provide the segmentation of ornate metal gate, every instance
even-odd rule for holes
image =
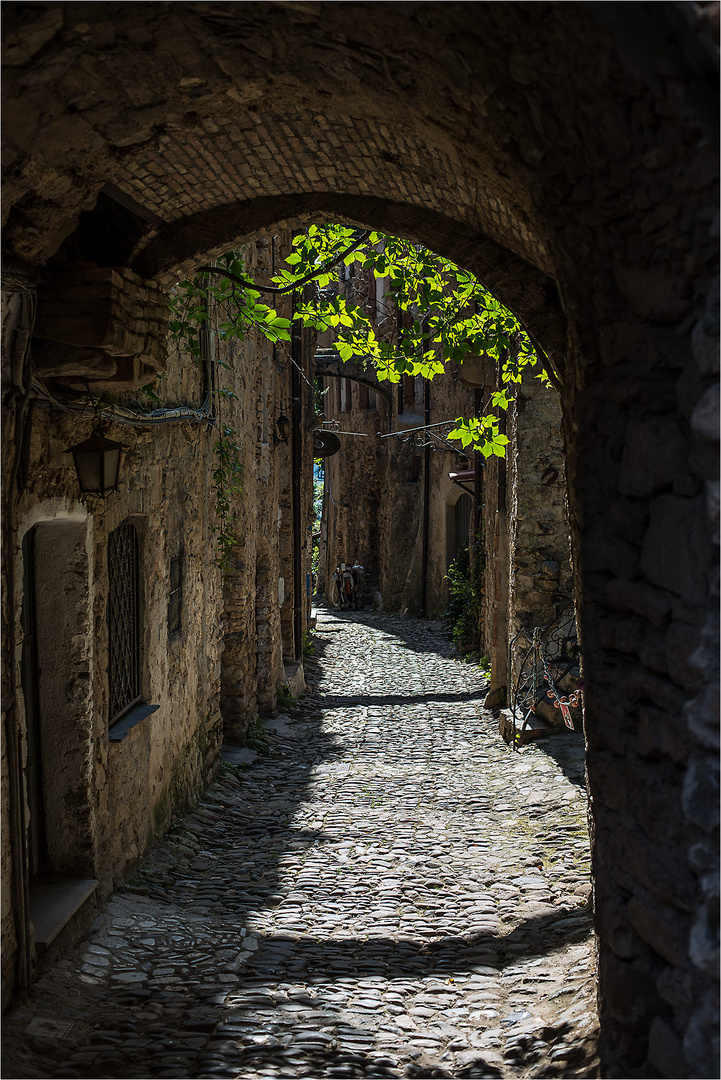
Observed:
[[[573,730],[574,726],[571,710],[578,707],[581,702],[582,685],[580,681],[580,656],[573,603],[569,600],[558,609],[555,619],[542,627],[522,628],[509,645],[508,669],[512,679],[509,701],[513,724],[513,744],[517,747],[524,730],[543,704],[559,710],[565,724]]]

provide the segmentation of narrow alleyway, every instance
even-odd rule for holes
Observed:
[[[501,742],[491,716],[480,711],[485,686],[478,669],[455,660],[440,625],[364,613],[342,616],[321,613],[315,654],[309,664],[311,688],[293,711],[269,723],[265,750],[243,768],[226,763],[199,808],[177,825],[94,922],[90,935],[37,983],[31,1001],[5,1017],[5,1077],[541,1077],[596,1077],[594,957],[588,906],[589,863],[582,739],[570,735],[514,753]]]

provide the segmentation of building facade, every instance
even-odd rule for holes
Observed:
[[[277,688],[290,679],[302,686],[302,630],[308,618],[312,428],[308,337],[274,346],[258,333],[241,342],[224,340],[218,331],[224,313],[211,306],[198,361],[168,340],[166,290],[121,270],[57,261],[39,278],[4,273],[4,384],[23,406],[6,428],[4,474],[6,487],[4,632],[7,645],[2,680],[7,735],[3,745],[3,984],[6,1004],[14,986],[28,984],[38,957],[85,921],[179,810],[196,800],[218,763],[222,738],[241,740],[254,717],[274,710]],[[105,495],[81,493],[70,450],[101,427],[103,438],[122,444],[118,485]],[[236,536],[223,571],[219,566],[218,440],[238,449],[226,527]],[[242,253],[248,275],[262,283],[291,241],[286,234],[248,245]],[[140,389],[152,380],[153,401]]]

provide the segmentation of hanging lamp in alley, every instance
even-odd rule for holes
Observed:
[[[276,440],[284,443],[288,443],[292,424],[290,419],[283,413],[281,413],[276,420],[277,435]]]
[[[93,431],[89,438],[64,452],[72,454],[81,492],[104,495],[111,491],[117,490],[120,464],[120,454],[125,445],[104,437],[100,429],[99,420],[93,423]]]

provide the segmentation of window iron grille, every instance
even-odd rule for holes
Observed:
[[[170,584],[168,608],[168,630],[170,636],[179,632],[181,628],[182,590],[182,554],[170,558]]]
[[[137,532],[131,524],[123,524],[110,534],[108,543],[109,597],[108,605],[110,718],[111,723],[140,699],[139,594],[139,553]]]

